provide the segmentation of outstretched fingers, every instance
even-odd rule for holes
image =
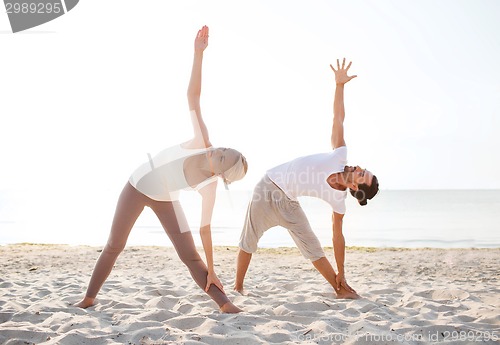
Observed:
[[[342,69],[343,70],[348,71],[352,64],[352,61],[349,62],[346,68],[345,66],[346,60],[347,59],[343,58],[342,66],[341,67],[339,59],[337,59],[337,69],[336,69],[330,64],[331,69],[335,72]]]
[[[348,71],[352,65],[352,61],[349,61],[346,67],[346,58],[342,58],[342,64],[341,66],[340,61],[341,60],[337,59],[337,68],[336,68],[331,64],[330,63],[330,68],[331,68],[335,75],[335,80],[337,84],[344,84],[357,77],[357,75],[349,76],[348,75]]]

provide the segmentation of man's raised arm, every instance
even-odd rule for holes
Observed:
[[[343,59],[342,68],[337,58],[337,70],[331,64],[330,66],[335,74],[336,87],[335,92],[333,111],[334,115],[331,138],[331,144],[333,149],[346,145],[344,138],[344,129],[343,125],[345,116],[344,101],[344,86],[347,82],[356,77],[356,75],[352,76],[348,76],[347,73],[352,63],[351,61],[345,69],[345,58]]]

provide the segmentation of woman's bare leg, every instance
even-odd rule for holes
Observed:
[[[173,202],[154,202],[151,207],[158,217],[165,231],[173,244],[180,259],[187,267],[192,277],[199,287],[204,290],[207,282],[208,269],[196,249],[193,238],[183,211],[181,205],[177,200]],[[224,293],[216,285],[211,285],[207,293],[218,305],[222,312],[234,313],[242,311],[232,304]]]
[[[94,304],[95,298],[111,271],[115,263],[117,258],[124,248],[131,230],[135,222],[143,210],[147,198],[139,192],[128,183],[126,184],[119,198],[116,209],[109,237],[107,243],[97,261],[89,283],[85,297],[78,303],[74,305],[78,307],[86,308]]]

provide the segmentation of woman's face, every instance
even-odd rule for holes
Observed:
[[[231,168],[235,164],[237,157],[232,157],[231,150],[224,148],[218,148],[214,150],[211,150],[208,154],[209,159],[211,160],[215,175],[219,175]]]

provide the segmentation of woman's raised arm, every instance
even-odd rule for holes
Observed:
[[[192,124],[193,126],[194,138],[184,145],[188,148],[200,148],[212,146],[210,142],[207,128],[202,117],[200,103],[201,87],[203,54],[208,45],[209,31],[208,26],[203,26],[197,33],[194,43],[194,55],[191,76],[187,92],[187,96]]]

